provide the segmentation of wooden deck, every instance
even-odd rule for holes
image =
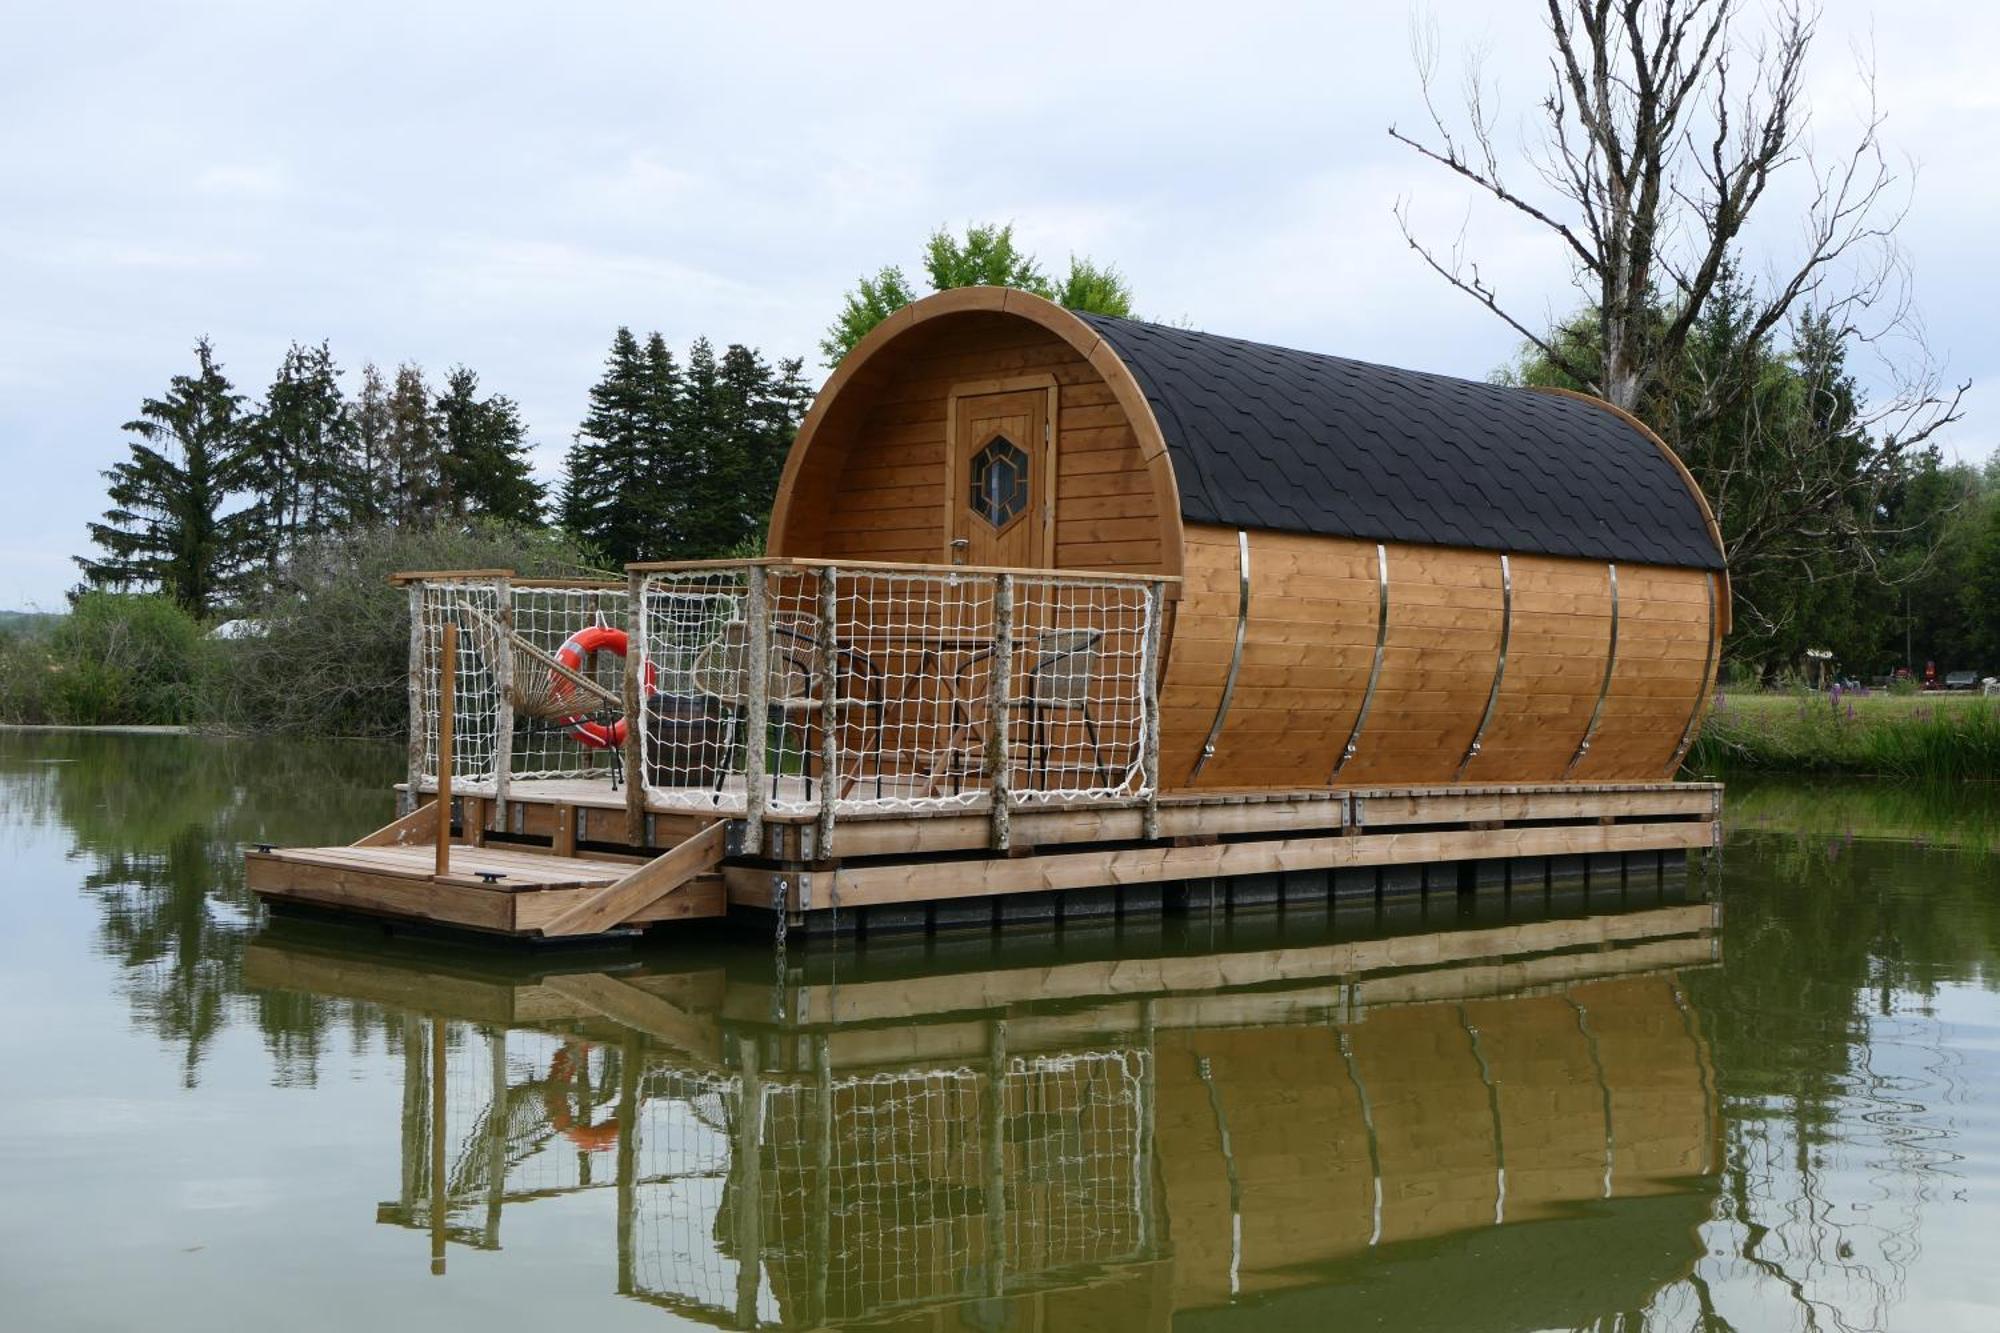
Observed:
[[[268,901],[536,939],[586,936],[720,916],[811,931],[930,929],[1271,904],[1335,903],[1363,896],[1474,891],[1591,875],[1658,875],[1668,859],[1719,845],[1720,786],[1696,783],[1451,786],[1164,794],[1151,812],[1131,803],[1027,806],[1011,810],[1011,845],[996,851],[984,802],[950,810],[844,815],[829,845],[819,842],[828,826],[812,818],[766,821],[759,846],[748,846],[743,819],[679,808],[678,792],[648,808],[637,839],[625,792],[607,782],[521,782],[504,804],[476,794],[457,796],[449,874],[435,874],[433,794],[419,791],[418,809],[353,846],[251,852],[249,886]]]

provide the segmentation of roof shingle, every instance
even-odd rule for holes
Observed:
[[[1107,316],[1082,314],[1132,371],[1154,412],[1172,454],[1185,520],[1241,527],[1713,569],[1723,566],[1697,500],[1653,442],[1605,409],[1573,398],[1406,370]]]

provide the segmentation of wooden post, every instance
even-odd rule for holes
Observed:
[[[739,1042],[740,1076],[736,1139],[732,1146],[732,1168],[736,1175],[732,1204],[734,1241],[738,1263],[736,1319],[738,1329],[756,1328],[762,1275],[761,1257],[763,1248],[761,1148],[762,1138],[762,1088],[756,1038],[748,1036]]]
[[[1158,790],[1159,784],[1159,704],[1160,646],[1166,585],[1162,580],[1147,584],[1147,601],[1140,685],[1142,717],[1141,773],[1144,795],[1142,834],[1148,841],[1159,838]]]
[[[440,662],[437,775],[435,875],[442,877],[448,874],[452,823],[452,784],[455,737],[454,732],[455,685],[458,631],[457,623],[448,621],[443,627]]]
[[[644,575],[628,571],[627,604],[628,650],[624,660],[622,687],[624,713],[627,723],[622,757],[626,787],[626,842],[633,847],[646,846],[646,793],[642,758],[643,733],[646,725],[642,685],[645,644],[643,595]]]
[[[985,1158],[984,1187],[987,1237],[986,1296],[997,1297],[1004,1293],[1007,1261],[1006,1222],[1007,1155],[1006,1151],[1008,1047],[1007,1020],[995,1018],[988,1023],[988,1073],[982,1117]]]
[[[484,1240],[487,1248],[498,1249],[508,1163],[508,1118],[499,1111],[507,1105],[507,1029],[499,1028],[486,1033],[490,1069],[489,1092],[491,1112],[486,1125],[488,1155],[487,1214]]]
[[[1013,606],[1014,575],[1003,573],[995,576],[993,621],[994,643],[989,684],[989,713],[985,765],[990,804],[991,828],[990,842],[994,850],[1005,851],[1011,847],[1011,812],[1010,697],[1012,670]]]
[[[420,786],[424,775],[425,742],[427,729],[422,696],[422,676],[426,646],[424,612],[424,584],[418,581],[410,583],[408,591],[410,626],[407,688],[409,711],[409,730],[407,750],[406,790],[398,814],[409,814],[420,805]]]
[[[644,1048],[637,1034],[628,1031],[621,1043],[620,1058],[620,1090],[616,1162],[617,1226],[617,1288],[620,1295],[632,1295],[636,1284],[635,1243],[638,1208],[637,1199],[641,1065]]]
[[[768,658],[769,644],[767,569],[762,563],[751,563],[746,570],[746,594],[745,737],[744,775],[745,779],[744,852],[752,856],[763,856],[763,830],[767,796],[764,790],[769,702]]]
[[[497,660],[488,664],[495,678],[496,702],[494,749],[495,791],[492,799],[498,827],[503,830],[508,828],[508,803],[514,730],[513,685],[513,654],[512,640],[514,621],[510,579],[503,577],[496,581],[498,607]]]
[[[832,565],[819,567],[819,620],[817,640],[817,662],[821,724],[820,793],[815,859],[828,861],[833,855],[833,842],[840,767],[837,708],[839,703],[837,625],[838,606],[837,571]]]
[[[445,1274],[449,1205],[447,1194],[446,1147],[447,1082],[448,1069],[445,1020],[440,1016],[431,1019],[432,1058],[431,1075],[430,1198],[431,1274],[441,1276]],[[450,631],[447,627],[447,645],[451,644]]]

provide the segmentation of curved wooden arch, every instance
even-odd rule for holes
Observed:
[[[1723,564],[1721,575],[1722,588],[1720,631],[1724,637],[1732,627],[1733,603],[1726,563],[1726,549],[1719,526],[1705,494],[1680,456],[1661,436],[1635,415],[1598,396],[1559,386],[1529,386],[1533,391],[1575,399],[1595,406],[1611,414],[1649,440],[1675,469],[1699,507],[1709,535]]]
[[[1169,450],[1152,408],[1129,368],[1095,329],[1056,303],[1015,288],[969,287],[940,292],[899,309],[876,326],[844,357],[819,391],[787,457],[773,506],[769,527],[769,555],[792,556],[814,554],[787,550],[796,484],[826,422],[845,390],[868,381],[872,363],[894,344],[923,325],[943,317],[974,312],[1005,314],[1024,320],[1062,339],[1102,377],[1131,427],[1149,472],[1161,519],[1162,575],[1177,576],[1183,572],[1184,535],[1179,493]]]

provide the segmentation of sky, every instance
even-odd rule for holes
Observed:
[[[922,239],[936,226],[1012,220],[1024,245],[1059,270],[1073,251],[1120,267],[1146,316],[1243,337],[1480,378],[1517,353],[1510,330],[1427,271],[1400,236],[1392,210],[1403,201],[1420,233],[1447,246],[1461,233],[1483,276],[1530,317],[1579,305],[1563,255],[1545,231],[1474,201],[1466,187],[1388,138],[1387,126],[1423,129],[1412,34],[1434,31],[1449,101],[1469,57],[1486,70],[1503,150],[1518,159],[1547,79],[1549,40],[1537,0],[1346,4],[1014,3],[997,10],[932,4],[426,3],[70,3],[10,6],[0,69],[0,608],[59,607],[138,403],[192,365],[192,343],[206,334],[241,391],[261,393],[289,342],[329,340],[352,391],[362,364],[466,365],[523,407],[542,477],[553,478],[617,325],[804,357],[819,378],[818,339],[856,277],[893,261],[916,273]],[[1806,92],[1814,144],[1830,153],[1853,139],[1869,63],[1909,214],[1899,234],[1929,355],[1947,377],[1974,385],[1946,452],[1981,460],[2000,442],[1993,230],[2000,211],[1999,7],[1951,0],[1826,0]],[[1803,207],[1796,176],[1766,198],[1745,258],[1760,273],[1793,254]],[[1868,364],[1863,384],[1887,385],[1891,368]]]

